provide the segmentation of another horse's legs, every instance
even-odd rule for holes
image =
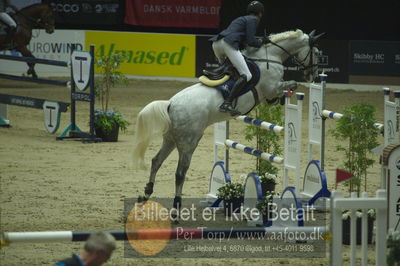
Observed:
[[[19,46],[17,50],[20,51],[23,56],[28,57],[34,57],[32,53],[30,52],[26,46],[21,46],[20,48]],[[34,69],[34,67],[35,63],[28,63],[26,64],[30,67],[29,68],[27,72],[28,75],[32,75],[33,78],[37,78],[38,77]]]
[[[150,197],[153,192],[153,189],[157,172],[161,166],[164,161],[170,154],[175,148],[176,146],[174,142],[171,137],[167,136],[164,136],[163,141],[162,147],[156,155],[152,160],[151,171],[149,179],[149,181],[146,185],[145,190],[145,200],[146,200]]]

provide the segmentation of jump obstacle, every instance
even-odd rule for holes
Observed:
[[[324,208],[328,207],[326,202],[320,200],[328,200],[331,194],[327,186],[327,179],[324,170],[324,154],[325,120],[329,118],[334,119],[339,119],[344,115],[324,109],[325,105],[325,98],[326,74],[320,74],[321,80],[320,84],[310,83],[309,119],[308,156],[309,162],[304,175],[302,187],[299,186],[300,174],[296,174],[296,187],[301,189],[294,192],[294,199],[297,191],[307,205],[314,205]],[[231,178],[228,171],[229,167],[229,151],[226,147],[234,148],[269,161],[280,163],[285,161],[286,155],[287,142],[285,138],[285,153],[284,158],[278,157],[252,148],[233,141],[229,139],[229,124],[225,122],[214,124],[214,165],[210,179],[209,191],[203,204],[209,204],[214,207],[218,206],[221,200],[217,200],[216,194],[219,187],[226,183],[230,183]],[[395,102],[389,101],[390,90],[384,87],[384,124],[376,123],[373,125],[384,132],[384,145],[396,142],[400,142],[399,118],[400,114],[400,92],[395,92]],[[262,196],[258,177],[250,174],[246,177],[245,186],[245,207],[254,207],[256,203]],[[265,121],[255,119],[245,116],[239,116],[236,120],[257,126],[263,129],[272,131],[278,134],[285,132],[285,127],[272,124]],[[313,160],[312,149],[316,144],[320,147],[320,156],[319,160]],[[225,152],[224,161],[219,161],[218,152],[219,147],[225,148]],[[387,188],[385,181],[387,179],[385,169],[382,167],[382,188]],[[285,125],[287,125],[297,117],[290,118],[288,122],[285,117]],[[293,155],[300,159],[300,153]]]
[[[319,147],[319,160],[321,165],[321,169],[324,170],[325,150],[325,123],[327,119],[339,120],[343,115],[343,114],[328,110],[325,109],[325,99],[326,81],[327,75],[323,73],[319,75],[321,80],[320,83],[310,83],[309,96],[310,99],[309,104],[309,117],[308,158],[310,162],[313,158],[313,147]],[[391,102],[389,98],[390,96],[390,88],[383,88],[384,96],[384,123],[375,123],[374,126],[384,132],[384,147],[390,144],[395,143],[400,141],[400,91],[394,91],[395,102]]]
[[[304,97],[304,93],[296,93],[297,104],[290,103],[291,94],[285,93],[285,126],[276,125],[260,120],[255,120],[246,116],[238,116],[236,120],[255,125],[263,129],[272,131],[277,134],[284,134],[284,141],[285,145],[284,154],[284,158],[251,148],[229,139],[229,123],[224,121],[214,124],[214,166],[211,175],[208,194],[206,196],[206,200],[201,202],[202,205],[208,205],[212,207],[218,207],[222,199],[218,199],[216,195],[218,188],[222,186],[226,183],[230,183],[229,166],[229,148],[233,148],[268,161],[279,164],[283,164],[284,170],[284,182],[286,188],[279,199],[276,200],[281,202],[284,198],[292,204],[297,207],[297,212],[301,206],[296,196],[295,187],[287,187],[288,181],[289,171],[295,171],[296,183],[300,184],[300,164],[301,144],[302,136],[301,132],[302,110],[302,104]],[[263,197],[259,178],[255,173],[250,173],[247,177],[245,183],[245,187],[244,208],[252,209],[256,207],[256,203]],[[225,150],[224,161],[219,161],[219,156],[218,152],[221,147]],[[260,219],[256,221],[249,221],[248,225],[264,225]],[[300,218],[296,225],[301,226],[305,225]],[[269,223],[265,226],[270,226],[273,224]],[[276,224],[281,224],[278,220]],[[282,224],[288,225],[286,222]]]
[[[10,122],[7,118],[7,105],[13,105],[32,108],[43,109],[44,115],[45,127],[49,133],[55,133],[59,127],[61,112],[71,111],[70,116],[70,123],[67,127],[56,139],[58,140],[79,138],[86,142],[97,142],[102,140],[97,138],[94,131],[94,106],[95,102],[94,79],[94,46],[91,44],[89,52],[75,50],[75,45],[72,45],[71,62],[59,61],[55,60],[39,59],[31,57],[0,55],[0,59],[32,63],[51,65],[61,67],[71,67],[71,81],[66,82],[39,78],[24,77],[13,75],[4,74],[0,73],[0,78],[22,81],[70,87],[71,91],[71,101],[70,103],[20,96],[4,94],[0,94],[0,126],[10,126]],[[89,132],[82,132],[76,123],[76,101],[84,101],[90,104]],[[89,93],[82,92],[88,87],[90,87]],[[80,91],[76,91],[77,87]]]
[[[341,118],[343,114],[331,111],[325,109],[325,95],[327,75],[323,73],[319,75],[321,80],[320,83],[310,83],[309,90],[309,116],[308,139],[308,160],[313,161],[313,148],[316,147],[319,149],[319,162],[321,175],[325,175],[324,171],[325,151],[325,122],[329,119],[337,120]],[[394,91],[394,102],[390,101],[390,88],[383,88],[384,100],[384,123],[375,123],[374,126],[383,131],[384,143],[380,148],[380,155],[382,152],[383,148],[394,143],[400,142],[400,91]],[[309,181],[313,178],[306,178],[313,175],[306,172],[303,185],[303,196],[311,196],[307,188],[311,188],[312,182]],[[382,170],[382,175],[381,188],[386,188],[386,178],[384,170]]]
[[[297,93],[296,96],[297,100],[297,104],[290,103],[290,96],[286,94],[285,115],[285,127],[275,125],[262,121],[243,116],[239,116],[236,120],[256,125],[263,129],[271,131],[280,134],[284,133],[285,143],[284,158],[251,148],[229,139],[229,123],[225,121],[214,124],[214,163],[221,167],[222,165],[227,173],[229,170],[229,148],[240,150],[246,153],[275,163],[284,165],[284,183],[287,187],[288,181],[288,174],[290,170],[296,171],[296,175],[299,175],[300,158],[299,154],[301,154],[301,131],[302,109],[302,101],[304,97],[304,93]],[[225,155],[222,163],[219,163],[219,148],[222,147],[225,151]],[[207,198],[210,202],[216,199],[216,196],[213,191],[209,191]],[[213,188],[222,186],[225,183],[220,183],[218,184],[214,184]],[[217,176],[216,179],[220,180],[224,180],[224,176],[221,177]],[[223,173],[223,171],[218,172]]]

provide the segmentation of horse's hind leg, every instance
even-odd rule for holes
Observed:
[[[178,145],[179,156],[179,160],[175,176],[175,184],[176,188],[174,201],[173,203],[173,207],[178,209],[178,213],[179,212],[179,208],[182,204],[182,190],[186,175],[187,171],[189,168],[191,162],[192,156],[196,148],[201,137],[199,135],[198,139],[192,142],[187,142],[183,145],[181,146],[185,148],[181,148]]]
[[[176,146],[174,142],[171,137],[167,136],[164,136],[163,141],[162,147],[156,155],[152,160],[151,170],[150,174],[149,181],[146,185],[145,190],[145,200],[146,200],[150,197],[153,192],[153,189],[155,181],[156,175],[159,169],[164,161],[170,154],[175,148]]]

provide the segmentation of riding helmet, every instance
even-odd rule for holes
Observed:
[[[257,1],[252,1],[252,2],[248,4],[247,9],[247,14],[256,14],[260,13],[264,14],[264,6],[261,2]]]

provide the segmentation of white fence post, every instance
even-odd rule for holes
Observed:
[[[386,260],[387,244],[386,240],[387,236],[387,208],[378,208],[376,211],[376,265],[381,266],[385,266],[386,264]],[[386,190],[380,189],[376,191],[376,197],[383,200],[387,201],[387,194]]]
[[[331,198],[331,228],[332,242],[330,248],[330,262],[332,266],[340,266],[343,264],[342,255],[342,211],[338,208],[334,208],[335,199],[343,198],[342,192],[338,191],[332,191]]]
[[[357,218],[356,211],[362,209],[363,213],[362,224],[362,245],[361,249],[362,259],[361,258],[362,265],[367,265],[367,246],[368,236],[367,231],[368,209],[372,209],[376,210],[376,241],[375,245],[376,253],[376,266],[386,266],[386,253],[387,245],[386,241],[387,227],[388,202],[386,190],[381,189],[376,191],[376,197],[372,198],[368,197],[365,191],[360,198],[357,198],[355,193],[352,193],[350,198],[343,198],[342,192],[336,191],[332,191],[331,202],[331,225],[332,243],[330,249],[331,261],[331,265],[343,265],[342,244],[342,210],[350,210],[350,265],[356,265],[356,224]]]
[[[363,208],[362,211],[362,226],[361,251],[361,258],[362,264],[363,266],[367,266],[368,262],[368,258],[367,254],[368,250],[368,210],[367,208]],[[366,199],[368,198],[368,194],[367,192],[363,192],[361,196],[361,197]]]

